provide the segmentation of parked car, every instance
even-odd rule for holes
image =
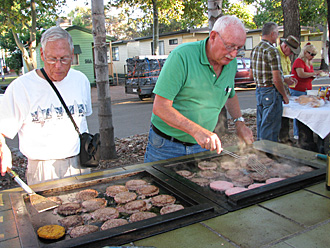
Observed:
[[[255,85],[255,82],[249,77],[250,69],[250,58],[241,57],[237,57],[237,72],[235,76],[235,87],[246,87]]]

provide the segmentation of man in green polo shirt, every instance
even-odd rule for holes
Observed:
[[[171,52],[160,74],[153,92],[155,96],[148,143],[145,156],[145,162],[150,162],[182,156],[208,150],[216,150],[219,154],[222,150],[220,138],[213,132],[217,123],[220,111],[225,105],[230,114],[235,120],[236,130],[239,138],[248,144],[253,142],[252,131],[246,126],[242,117],[237,96],[234,89],[234,80],[237,69],[236,57],[239,50],[245,45],[246,33],[244,26],[240,20],[233,16],[223,16],[216,21],[209,37],[201,41],[182,44]]]

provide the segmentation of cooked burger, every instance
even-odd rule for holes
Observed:
[[[117,194],[123,192],[127,192],[128,190],[125,186],[121,185],[112,185],[106,188],[106,195],[111,196],[109,197],[113,197]]]
[[[71,215],[59,220],[59,223],[67,230],[71,228],[76,226],[83,225],[84,223],[82,216],[78,215]]]
[[[86,212],[92,212],[98,209],[103,208],[107,205],[107,201],[105,199],[101,198],[95,198],[93,199],[87,200],[83,202],[82,203],[83,210]]]
[[[216,170],[217,168],[217,163],[208,161],[202,161],[198,163],[198,168],[200,168],[202,170]]]
[[[76,238],[82,236],[95,232],[99,230],[99,227],[94,225],[82,225],[73,228],[70,233],[70,237],[72,238]]]
[[[142,186],[149,184],[144,180],[140,179],[133,179],[135,180],[131,180],[127,181],[125,185],[127,189],[132,190],[136,190]]]
[[[169,195],[160,195],[156,196],[152,198],[151,199],[151,203],[155,206],[161,207],[164,206],[171,204],[174,204],[176,200],[177,199],[173,196]]]
[[[115,208],[109,207],[105,207],[107,208],[102,208],[98,209],[93,212],[89,214],[85,214],[84,217],[85,220],[89,220],[91,219],[95,222],[101,222],[106,221],[111,219],[115,219],[119,217],[119,211]]]
[[[100,229],[103,230],[109,229],[124,225],[128,224],[128,221],[124,219],[111,219],[109,220],[108,220],[104,223],[103,224]]]
[[[136,212],[138,213],[133,213],[130,217],[130,222],[135,222],[154,217],[158,216],[156,215],[158,214],[151,212]]]
[[[79,192],[77,192],[75,198],[80,202],[81,202],[95,198],[98,196],[98,192],[96,190],[92,189],[87,189],[83,190]]]
[[[168,205],[161,208],[160,213],[162,215],[170,213],[184,209],[184,206],[183,206],[179,204],[170,204],[172,205]]]
[[[65,229],[63,226],[57,225],[47,225],[40,227],[37,231],[37,233],[40,238],[49,239],[58,239],[64,236],[65,234]]]
[[[57,213],[61,215],[68,216],[66,215],[71,215],[79,213],[82,211],[81,204],[79,203],[67,203],[60,205],[57,210]]]
[[[157,195],[159,192],[159,188],[153,185],[146,185],[142,187],[140,187],[136,192],[141,196],[139,197],[145,198],[143,197],[148,197]]]
[[[176,171],[176,173],[184,177],[189,179],[195,176],[196,174],[197,173],[193,173],[187,170],[178,170],[180,171]]]
[[[116,203],[122,204],[135,200],[137,197],[136,193],[132,192],[130,192],[126,191],[128,192],[123,192],[119,193],[114,196],[114,199]]]

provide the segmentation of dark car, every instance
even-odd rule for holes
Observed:
[[[250,58],[238,57],[237,58],[237,72],[235,76],[235,87],[243,87],[251,86],[255,85],[255,82],[249,77],[250,71]]]

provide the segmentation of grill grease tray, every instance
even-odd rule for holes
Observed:
[[[151,168],[151,169],[121,172],[113,174],[108,177],[103,176],[92,180],[74,184],[38,192],[37,193],[46,197],[51,196],[59,196],[63,199],[68,199],[77,192],[84,189],[89,188],[95,189],[99,192],[105,192],[107,186],[118,184],[124,185],[125,182],[132,179],[143,179],[150,183],[160,188],[159,194],[169,194],[176,198],[176,203],[181,204],[186,208],[182,210],[164,215],[160,215],[158,209],[152,210],[157,213],[157,217],[152,218],[132,223],[122,226],[90,234],[76,238],[71,238],[66,234],[62,239],[52,242],[38,238],[36,232],[40,226],[52,224],[58,224],[58,219],[64,218],[58,215],[54,215],[52,210],[41,213],[37,213],[31,205],[27,195],[15,193],[10,194],[11,201],[13,206],[14,214],[18,229],[21,245],[21,247],[62,247],[102,247],[106,245],[122,245],[140,239],[188,225],[226,213],[228,211],[216,205],[211,201],[195,192],[164,174]],[[112,201],[108,201],[110,206]]]

